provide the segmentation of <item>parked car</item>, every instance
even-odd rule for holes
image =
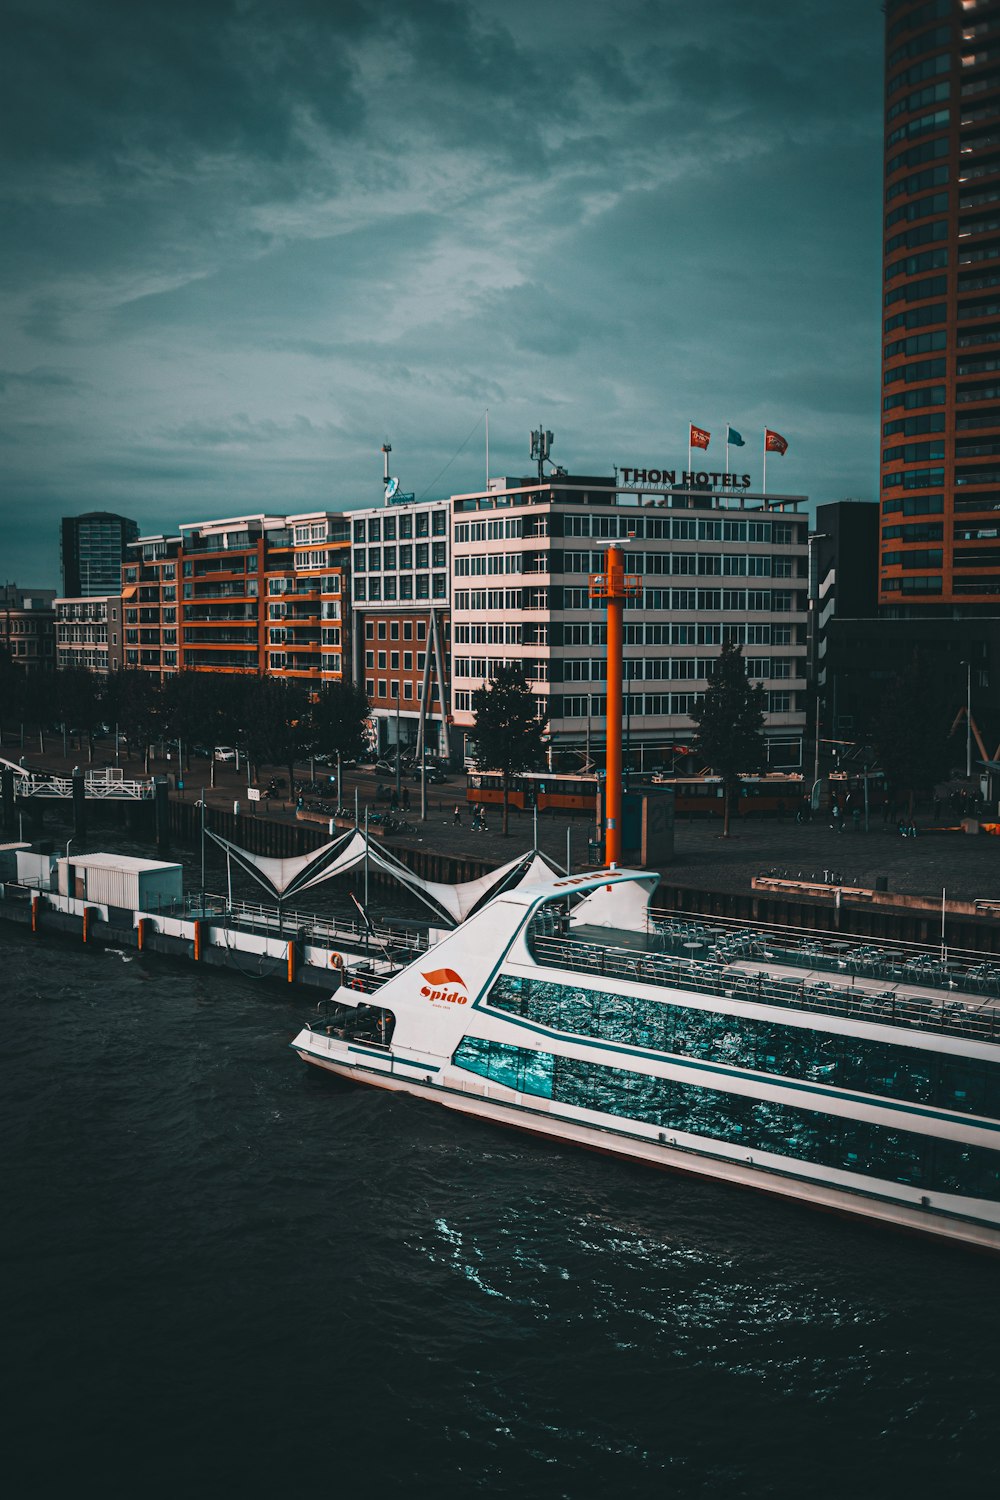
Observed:
[[[238,756],[237,750],[233,747],[221,746],[216,746],[214,750],[214,758],[217,762],[228,763],[236,763]]]
[[[448,776],[440,766],[428,764],[426,768],[426,783],[430,785],[437,785],[448,781]],[[421,778],[421,772],[418,764],[413,769],[411,774],[413,780],[419,782]]]

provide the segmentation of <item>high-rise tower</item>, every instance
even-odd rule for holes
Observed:
[[[933,613],[996,614],[1000,603],[1000,0],[886,0],[886,44],[882,435],[879,603],[899,616]]]
[[[93,512],[61,519],[61,553],[64,596],[74,598],[117,595],[121,592],[121,569],[126,546],[138,538],[138,524],[133,520],[108,512]]]

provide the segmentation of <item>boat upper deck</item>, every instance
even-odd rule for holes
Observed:
[[[654,919],[645,933],[582,925],[569,930],[545,907],[537,913],[528,930],[528,947],[539,966],[707,995],[1000,1044],[1000,965],[955,960],[930,954],[815,937],[797,940],[755,929],[716,928],[672,918]]]

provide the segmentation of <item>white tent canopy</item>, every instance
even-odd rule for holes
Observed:
[[[224,849],[231,858],[280,902],[352,869],[368,858],[370,864],[392,876],[445,920],[458,924],[501,890],[530,879],[536,879],[559,869],[538,851],[527,851],[475,880],[453,884],[427,880],[418,875],[394,855],[356,829],[305,855],[282,859],[257,855],[206,829],[209,837]]]

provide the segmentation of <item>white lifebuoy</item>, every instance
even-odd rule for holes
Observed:
[[[330,954],[329,963],[330,965],[336,968],[344,968],[344,960],[342,954],[335,952]]]

